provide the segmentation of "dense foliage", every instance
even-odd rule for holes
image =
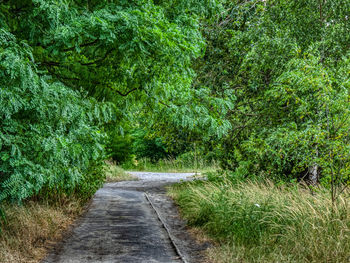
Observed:
[[[177,1],[173,2],[144,0],[140,1],[103,1],[5,0],[0,2],[0,145],[0,200],[20,201],[37,194],[51,196],[56,194],[78,192],[87,197],[104,181],[101,169],[102,160],[106,157],[105,146],[109,142],[109,153],[120,151],[118,158],[127,159],[121,150],[126,145],[117,146],[123,139],[122,124],[130,117],[130,113],[160,111],[165,108],[175,116],[181,115],[181,100],[188,100],[191,96],[191,81],[194,75],[191,65],[193,60],[202,54],[204,43],[199,26],[199,17],[208,17],[218,7],[214,1]],[[106,131],[111,139],[107,140]]]
[[[350,2],[345,0],[327,1],[258,1],[240,1],[222,1],[226,11],[217,14],[216,19],[206,20],[202,31],[208,42],[205,56],[197,61],[196,66],[198,76],[193,86],[198,89],[203,86],[211,87],[211,96],[231,101],[233,106],[223,118],[230,121],[231,129],[223,140],[216,141],[223,167],[233,170],[234,174],[246,177],[250,175],[289,178],[307,178],[314,183],[321,178],[326,182],[341,178],[347,180],[349,175],[349,121],[350,55],[349,51],[350,35]]]
[[[321,179],[324,183],[347,180],[349,176],[349,123],[350,21],[349,17],[350,3],[346,0],[324,1],[253,0],[249,1],[179,0],[175,1],[77,0],[65,1],[43,0],[2,0],[0,4],[0,157],[0,199],[19,201],[42,192],[71,192],[81,190],[88,195],[94,191],[102,180],[101,161],[108,156],[120,162],[131,160],[133,154],[155,160],[165,157],[196,156],[202,152],[208,159],[219,158],[223,167],[240,176],[261,175],[278,178],[308,178],[313,183]]]
[[[1,189],[0,200],[8,199],[18,201],[38,193],[42,188],[46,187],[55,192],[70,192],[87,180],[85,176],[93,163],[101,161],[103,157],[103,142],[105,135],[100,131],[100,126],[111,119],[112,115],[111,108],[106,104],[101,104],[92,99],[84,98],[81,94],[66,87],[60,83],[54,81],[48,76],[40,76],[35,66],[30,49],[25,43],[18,43],[13,35],[1,28],[0,35],[0,83],[1,87],[0,96],[0,114],[1,118],[0,135],[0,175]]]

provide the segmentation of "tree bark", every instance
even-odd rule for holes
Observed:
[[[310,167],[309,168],[309,178],[308,178],[311,185],[316,185],[318,183],[319,179],[319,167],[316,163],[314,164]]]

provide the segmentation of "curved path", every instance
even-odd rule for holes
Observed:
[[[87,212],[80,220],[72,231],[71,235],[56,248],[43,262],[48,263],[88,263],[93,262],[114,263],[118,262],[129,263],[178,263],[183,262],[179,257],[166,231],[153,208],[145,197],[146,192],[152,203],[165,220],[165,224],[175,238],[175,242],[188,262],[200,262],[200,251],[206,248],[195,243],[186,231],[184,222],[178,217],[176,209],[172,203],[164,194],[164,185],[182,180],[188,180],[194,174],[129,172],[133,175],[138,177],[140,181],[128,181],[116,183],[106,183],[104,187],[97,191]]]

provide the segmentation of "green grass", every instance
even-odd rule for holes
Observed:
[[[199,227],[211,238],[216,242],[217,246],[208,252],[210,262],[217,263],[240,262],[350,262],[350,206],[346,198],[340,197],[337,206],[333,208],[327,190],[322,191],[312,196],[308,191],[300,187],[278,187],[270,182],[263,183],[245,182],[234,184],[228,181],[224,181],[220,183],[204,182],[188,182],[172,186],[169,193],[181,208],[182,215],[186,218],[191,226]]]
[[[124,169],[112,163],[108,162],[107,162],[105,167],[106,177],[106,182],[114,182],[127,181],[131,181],[138,180],[137,177],[135,177],[131,175],[124,171]]]
[[[202,160],[195,161],[193,160],[187,161],[179,159],[164,159],[159,161],[155,163],[151,162],[148,158],[145,158],[135,161],[131,164],[129,163],[122,166],[126,170],[140,171],[159,172],[195,172],[199,173],[212,172],[220,168],[215,161],[209,163]]]

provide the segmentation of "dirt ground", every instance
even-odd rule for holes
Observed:
[[[204,261],[202,256],[209,245],[208,243],[201,244],[197,243],[187,230],[186,223],[179,216],[177,208],[165,193],[165,186],[183,180],[191,180],[193,175],[189,173],[165,173],[129,172],[141,180],[105,184],[103,188],[97,191],[86,214],[79,220],[69,236],[55,248],[42,263],[85,263],[95,262],[114,263],[118,262],[129,263],[172,263],[183,262],[176,251],[175,246],[177,247],[185,261],[192,263],[199,263]],[[172,242],[168,234],[155,211],[145,196],[145,192],[162,219],[172,238]]]

